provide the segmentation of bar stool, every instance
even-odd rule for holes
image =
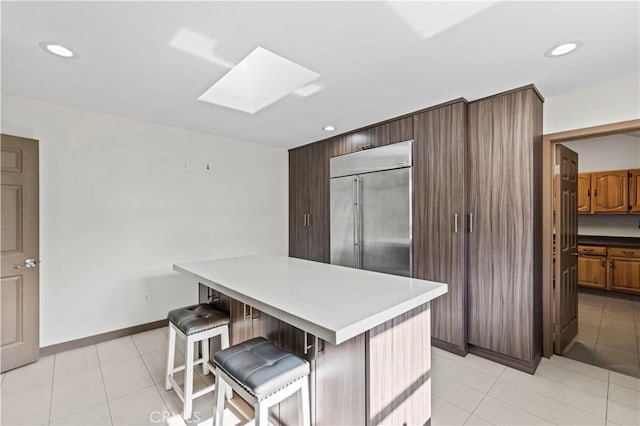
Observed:
[[[213,426],[222,426],[224,409],[223,390],[227,385],[255,408],[255,426],[268,426],[268,409],[300,390],[300,425],[310,426],[310,410],[308,377],[310,370],[309,362],[292,354],[280,350],[272,343],[263,337],[258,337],[214,353],[215,381],[218,385],[215,389],[213,416]]]
[[[209,339],[219,335],[221,339],[221,345],[223,349],[229,347],[228,315],[214,309],[209,305],[205,303],[172,310],[168,313],[169,327],[169,339],[165,387],[167,391],[173,388],[183,403],[183,416],[185,420],[191,418],[193,400],[214,390],[215,384],[208,386],[197,392],[193,393],[193,371],[195,366],[201,365],[204,376],[215,370],[209,361]],[[185,357],[185,364],[174,368],[176,335],[178,333],[186,340]],[[174,373],[184,370],[184,390],[178,385],[174,378]],[[194,344],[200,342],[202,357],[194,361]]]

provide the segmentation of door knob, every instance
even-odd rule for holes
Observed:
[[[23,263],[14,265],[13,268],[17,269],[28,268],[32,268],[36,267],[39,262],[38,260],[32,259],[26,259]]]

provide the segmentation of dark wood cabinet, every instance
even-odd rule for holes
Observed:
[[[322,142],[289,151],[289,256],[322,262],[329,262],[329,161],[331,146],[329,142]]]
[[[535,90],[530,87],[469,103],[467,190],[469,218],[468,231],[468,340],[469,350],[528,371],[534,370],[541,354],[541,245],[539,239],[541,235],[541,169],[542,101]]]
[[[409,140],[413,138],[413,117],[406,117],[336,137],[332,141],[332,145],[331,156],[336,156],[354,152],[361,150]]]
[[[466,226],[464,205],[465,193],[465,174],[467,102],[462,101],[428,111],[414,116],[413,176],[414,194],[413,219],[413,261],[414,277],[448,283],[448,293],[432,301],[432,336],[435,345],[460,353],[466,353],[466,307],[465,246]]]
[[[593,172],[591,176],[592,201],[591,210],[592,213],[625,213],[629,210],[628,201],[628,170],[614,170],[616,171]]]

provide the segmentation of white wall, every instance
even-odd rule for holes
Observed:
[[[579,157],[578,167],[580,172],[585,172],[628,169],[640,169],[640,137],[623,134],[565,142],[563,144],[578,153]],[[596,215],[578,215],[578,231],[580,235],[596,235],[634,237],[640,237],[640,229],[639,225],[640,215],[609,215],[600,214]]]
[[[619,135],[615,135],[564,142],[563,145],[578,153],[579,157],[578,164],[579,172],[585,172],[628,169],[635,169],[640,168],[640,137],[624,134]]]
[[[2,132],[40,140],[40,304],[41,347],[57,343],[165,318],[169,309],[197,301],[197,285],[172,271],[172,263],[258,253],[287,254],[287,212],[288,198],[287,151],[169,127],[135,121],[2,95]],[[151,294],[152,304],[144,304],[144,293]],[[211,171],[205,171],[205,163],[213,166]]]
[[[636,75],[630,78],[618,80],[572,92],[548,98],[544,103],[543,130],[545,134],[630,120],[640,118],[640,77]]]

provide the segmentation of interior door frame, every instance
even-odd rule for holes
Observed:
[[[543,213],[542,224],[542,269],[543,285],[542,320],[543,356],[549,358],[553,353],[553,290],[552,286],[553,274],[553,164],[553,155],[555,144],[575,140],[633,132],[640,130],[640,119],[632,120],[590,127],[543,135],[542,154],[543,165],[542,176],[542,209]]]

